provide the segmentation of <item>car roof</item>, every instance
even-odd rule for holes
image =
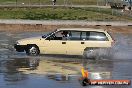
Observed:
[[[56,30],[58,31],[63,30],[67,30],[72,31],[70,30],[77,31],[94,31],[101,32],[105,32],[105,29],[100,29],[88,28],[60,28]]]

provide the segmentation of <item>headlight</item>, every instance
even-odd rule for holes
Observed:
[[[20,43],[18,42],[16,42],[16,45],[20,45]]]

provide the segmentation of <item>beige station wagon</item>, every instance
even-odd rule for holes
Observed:
[[[24,52],[25,51],[27,55],[31,55],[48,54],[59,54],[76,55],[82,55],[87,56],[88,51],[89,52],[91,52],[95,49],[102,48],[108,48],[112,47],[113,40],[112,39],[110,35],[107,31],[102,29],[84,28],[60,28],[48,34],[42,36],[29,38],[18,40],[14,46],[16,50],[16,51],[20,52]]]

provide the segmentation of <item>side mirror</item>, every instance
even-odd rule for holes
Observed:
[[[46,38],[45,34],[44,36],[43,34],[42,38]]]

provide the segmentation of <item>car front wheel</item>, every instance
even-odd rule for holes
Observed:
[[[39,54],[39,51],[38,47],[34,46],[29,46],[26,51],[26,53],[27,55],[36,56]]]

